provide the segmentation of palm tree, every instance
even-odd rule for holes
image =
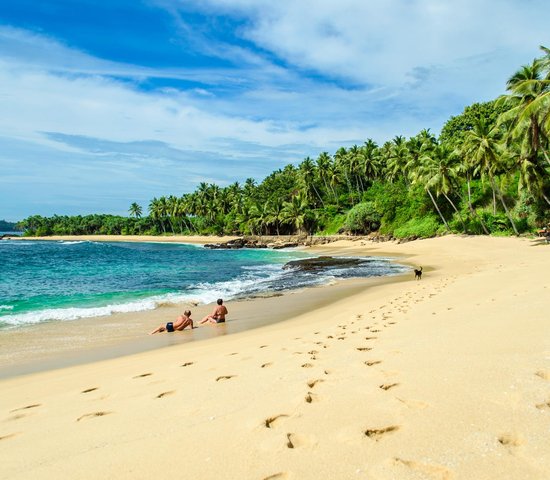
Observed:
[[[490,127],[481,116],[474,124],[473,129],[466,133],[463,146],[463,154],[466,159],[474,168],[474,172],[478,171],[489,178],[493,190],[498,196],[502,204],[508,218],[516,235],[520,235],[518,231],[496,181],[495,177],[501,166],[504,156],[500,142],[500,132],[497,126]]]
[[[329,173],[332,161],[330,155],[326,152],[322,152],[318,157],[316,161],[316,170],[318,178],[322,181],[325,186],[325,190],[327,193],[330,191],[328,181]],[[337,202],[336,194],[333,190],[333,192],[334,197]]]
[[[283,212],[283,201],[280,197],[276,197],[270,200],[272,201],[267,202],[268,214],[268,222],[275,225],[277,237],[280,235],[280,226],[284,217]]]
[[[152,219],[158,223],[160,223],[162,229],[165,234],[166,232],[165,226],[162,219],[163,215],[162,211],[163,209],[160,200],[155,197],[150,201],[149,206],[149,214]]]
[[[550,165],[550,159],[545,150],[548,145],[548,139],[550,120],[550,73],[544,78],[545,63],[540,59],[535,59],[531,65],[521,67],[507,82],[507,89],[510,93],[501,97],[498,101],[510,108],[500,116],[499,123],[508,125],[508,143],[519,142],[520,148],[520,155],[528,158],[532,163],[537,160],[538,153],[541,151]]]
[[[435,190],[436,196],[443,195],[458,216],[463,228],[464,233],[466,233],[466,226],[458,209],[455,204],[449,196],[453,192],[454,187],[457,183],[457,167],[453,153],[450,147],[446,145],[437,145],[420,158],[421,165],[419,167],[428,183],[428,187],[432,187]]]
[[[137,219],[141,218],[142,214],[142,207],[138,204],[135,202],[133,202],[130,206],[129,210],[129,214]]]
[[[437,184],[438,167],[437,162],[434,158],[427,156],[422,159],[420,166],[415,171],[411,172],[410,176],[412,184],[422,184],[424,188],[431,200],[442,221],[449,232],[452,232],[436,201],[432,193],[431,188],[434,184]]]
[[[372,183],[379,175],[381,170],[380,159],[380,152],[377,144],[372,139],[368,139],[364,144],[361,149],[362,156],[361,161],[361,173],[367,182]]]
[[[324,203],[315,185],[315,165],[313,161],[310,157],[306,157],[299,165],[299,171],[301,179],[305,194],[307,198],[312,198],[311,191],[312,189],[316,196],[324,207]]]
[[[283,222],[292,226],[300,233],[301,233],[304,226],[308,207],[307,200],[300,194],[293,196],[289,202],[284,202],[282,212],[282,216]]]

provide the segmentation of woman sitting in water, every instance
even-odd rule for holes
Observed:
[[[225,317],[228,313],[227,308],[223,304],[223,299],[217,299],[217,305],[211,314],[203,318],[200,322],[201,325],[207,322],[214,323],[225,323]]]
[[[185,328],[189,326],[193,329],[193,320],[189,317],[191,317],[191,310],[186,310],[183,314],[179,316],[175,322],[169,322],[165,325],[160,326],[150,333],[151,334],[159,333],[164,331],[171,332],[184,330]]]

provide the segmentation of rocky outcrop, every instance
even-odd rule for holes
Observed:
[[[283,269],[297,269],[303,271],[316,271],[323,270],[330,268],[352,267],[363,263],[363,260],[359,258],[348,258],[340,257],[320,256],[322,257],[309,258],[290,261],[283,266]]]

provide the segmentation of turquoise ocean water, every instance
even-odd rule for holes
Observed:
[[[47,242],[18,240],[14,241],[0,241],[0,330],[55,320],[64,321],[123,312],[150,310],[164,303],[174,303],[183,301],[212,302],[218,298],[231,299],[328,283],[336,278],[376,276],[398,274],[407,268],[379,258],[366,258],[360,266],[344,269],[331,269],[318,273],[284,270],[283,265],[288,261],[309,256],[303,252],[288,250],[247,249],[235,250],[211,250],[197,245],[165,243],[143,243],[72,241]]]

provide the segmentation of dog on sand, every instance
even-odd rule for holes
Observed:
[[[415,279],[416,280],[421,280],[422,274],[422,267],[419,267],[419,269],[414,269]]]

